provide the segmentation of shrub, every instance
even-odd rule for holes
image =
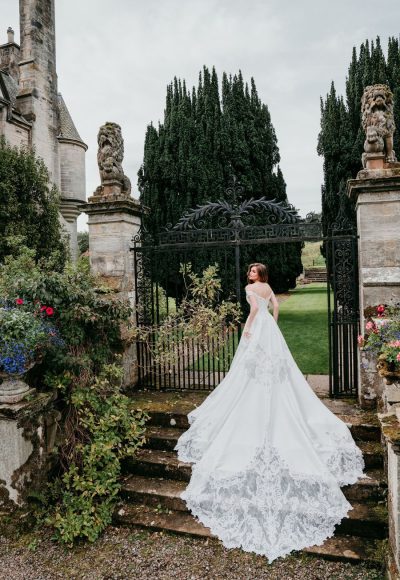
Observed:
[[[17,298],[14,305],[4,301],[0,308],[0,369],[9,374],[14,374],[18,375],[23,373],[52,347],[61,347],[63,343],[59,336],[58,330],[50,321],[50,317],[54,315],[54,310],[51,306],[46,307],[37,302],[36,304],[26,303],[22,298]]]
[[[0,297],[14,303],[17,298],[24,301],[54,307],[53,322],[59,330],[65,344],[64,348],[56,348],[44,357],[31,379],[37,387],[58,390],[58,407],[62,414],[61,436],[58,442],[58,462],[51,482],[45,495],[45,521],[54,526],[57,539],[71,545],[76,539],[83,538],[93,541],[110,521],[119,489],[120,461],[126,455],[133,452],[143,441],[145,414],[132,409],[128,398],[120,392],[122,371],[118,366],[118,355],[123,349],[121,325],[128,322],[131,312],[127,304],[115,299],[111,290],[103,286],[91,275],[86,262],[80,262],[75,266],[69,264],[60,272],[53,267],[58,255],[36,261],[35,251],[22,246],[18,255],[6,257],[0,269]]]
[[[239,323],[241,316],[240,304],[227,300],[220,301],[221,281],[218,277],[218,264],[210,265],[203,270],[201,276],[192,271],[191,264],[180,265],[180,272],[183,276],[186,292],[185,296],[177,308],[162,320],[161,324],[144,326],[134,329],[132,334],[135,338],[144,342],[151,353],[154,361],[159,364],[174,363],[184,356],[185,350],[195,343],[199,354],[205,354],[209,349],[213,339],[220,339],[230,328],[235,326]]]
[[[68,256],[68,245],[59,218],[59,194],[56,188],[49,186],[49,176],[48,171],[43,161],[35,156],[34,152],[8,146],[4,138],[0,136],[0,264],[12,249],[9,244],[13,236],[21,236],[24,240],[25,244],[34,250],[38,259],[48,256],[52,252],[57,251],[59,256],[56,266],[61,270]]]

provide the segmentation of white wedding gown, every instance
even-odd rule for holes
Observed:
[[[251,325],[251,338],[242,337],[228,373],[218,386],[199,407],[189,414],[190,428],[179,438],[176,448],[180,461],[194,463],[190,483],[181,496],[192,513],[230,548],[238,547],[267,556],[270,562],[295,550],[322,544],[325,539],[333,535],[335,526],[346,516],[351,507],[339,487],[356,482],[363,474],[364,463],[361,452],[354,442],[347,426],[326,408],[309,386],[295,362],[277,324],[268,309],[268,301],[252,291],[246,292],[256,296],[259,308]]]

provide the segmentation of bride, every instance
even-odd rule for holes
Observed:
[[[295,550],[322,543],[334,533],[334,528],[352,509],[339,486],[355,483],[362,474],[364,464],[361,452],[354,442],[347,426],[327,409],[311,389],[296,364],[278,327],[278,302],[267,281],[267,267],[256,262],[249,267],[246,294],[250,309],[242,337],[228,373],[218,386],[199,407],[189,414],[190,428],[180,438],[175,448],[181,461],[194,463],[189,485],[182,495],[192,513],[219,538],[227,548],[237,547],[267,556],[270,562]],[[273,317],[268,308],[270,301],[273,307]]]

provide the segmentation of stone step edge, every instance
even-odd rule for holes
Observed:
[[[169,466],[176,468],[190,469],[192,464],[183,462],[179,460],[175,451],[166,451],[154,449],[143,448],[138,451],[134,457],[128,458],[135,463],[148,463],[158,465]],[[364,478],[360,481],[367,481],[371,480],[380,484],[386,484],[386,481],[383,469],[377,468],[373,469],[367,469],[365,474],[367,478]],[[378,479],[376,476],[378,472],[382,477]]]
[[[151,448],[155,450],[166,451],[172,450],[180,436],[186,431],[184,429],[150,426],[146,429],[145,436],[146,440],[143,449]],[[361,449],[365,459],[370,458],[374,461],[379,463],[379,467],[383,462],[384,455],[382,447],[378,441],[363,441],[361,440],[357,442],[357,446]],[[375,446],[371,449],[371,444]]]
[[[148,427],[162,427],[171,429],[186,430],[189,426],[187,416],[187,412],[177,409],[173,411],[160,411],[146,410],[149,416]],[[381,434],[380,427],[376,424],[359,421],[358,417],[354,417],[354,422],[351,421],[351,416],[337,414],[336,416],[342,420],[348,427],[352,433],[353,437],[357,440],[370,441],[368,440],[380,441]]]
[[[138,505],[145,505],[150,507],[159,506],[169,510],[177,511],[185,513],[190,513],[185,502],[180,496],[187,486],[186,482],[176,480],[176,481],[160,478],[151,478],[143,476],[130,476],[125,479],[121,489],[120,494],[124,501]],[[388,519],[387,512],[383,510],[377,513],[374,509],[377,505],[377,502],[371,503],[354,500],[351,504],[353,508],[341,524],[344,531],[350,526],[359,523],[376,527],[380,534],[387,534]]]
[[[157,513],[153,510],[146,510],[140,505],[140,510],[134,509],[127,504],[119,504],[114,514],[114,522],[119,525],[149,528],[155,531],[164,531],[204,538],[215,538],[210,530],[194,519],[191,515],[180,512]],[[365,538],[350,536],[337,536],[326,540],[322,546],[314,546],[300,551],[304,553],[329,559],[357,564],[362,562],[366,562],[376,565],[381,565],[379,558],[375,555],[376,551],[377,541]]]
[[[186,430],[181,428],[175,427],[171,427],[152,425],[148,425],[146,428],[145,435],[146,439],[159,439],[178,440],[179,438]],[[371,451],[377,455],[378,453],[383,455],[383,447],[381,446],[379,441],[367,440],[368,441],[360,440],[356,444],[363,450],[369,445],[373,444],[376,448]],[[375,428],[375,426],[369,425],[361,425],[362,427],[371,428]],[[368,449],[365,450],[368,452]]]

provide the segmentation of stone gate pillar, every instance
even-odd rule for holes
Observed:
[[[362,162],[365,168],[358,173],[357,178],[348,182],[347,193],[356,202],[357,220],[359,240],[358,244],[360,296],[361,332],[364,332],[364,312],[367,307],[382,304],[394,304],[400,302],[400,165],[397,161],[393,147],[393,134],[395,130],[393,115],[393,95],[386,85],[373,85],[365,89],[362,101],[362,119],[366,137]],[[400,413],[394,409],[400,408],[400,383],[387,386],[377,372],[375,358],[371,358],[367,353],[360,351],[359,378],[359,402],[363,408],[374,408],[377,402],[382,413],[378,415],[382,429],[382,440],[386,454],[385,464],[388,478],[389,545],[389,578],[399,578],[400,564]]]
[[[141,223],[141,206],[139,202],[131,197],[130,181],[124,173],[121,165],[124,152],[123,141],[119,125],[112,123],[107,123],[100,128],[98,136],[98,161],[101,179],[101,184],[81,209],[88,215],[90,263],[93,273],[101,276],[110,287],[114,289],[116,297],[128,301],[133,309],[135,305],[135,279],[133,258],[130,250],[132,237],[138,233]],[[124,374],[124,387],[133,386],[136,382],[136,349],[134,344],[126,348],[123,358]]]
[[[359,239],[359,263],[360,303],[361,317],[366,307],[386,303],[396,302],[400,300],[400,163],[384,164],[386,168],[360,171],[356,179],[348,181],[348,193],[356,202],[357,220]]]
[[[356,205],[358,233],[359,237],[358,247],[361,332],[364,332],[364,311],[369,306],[376,306],[382,303],[392,304],[400,301],[400,163],[397,162],[393,148],[393,135],[395,128],[393,118],[393,96],[387,85],[373,85],[365,89],[362,101],[362,121],[366,136],[362,160],[364,169],[359,172],[356,179],[348,181],[347,192]],[[368,359],[368,355],[362,353],[359,368],[360,404],[364,407],[375,407],[377,398],[381,395],[382,385],[376,371],[376,361]]]

